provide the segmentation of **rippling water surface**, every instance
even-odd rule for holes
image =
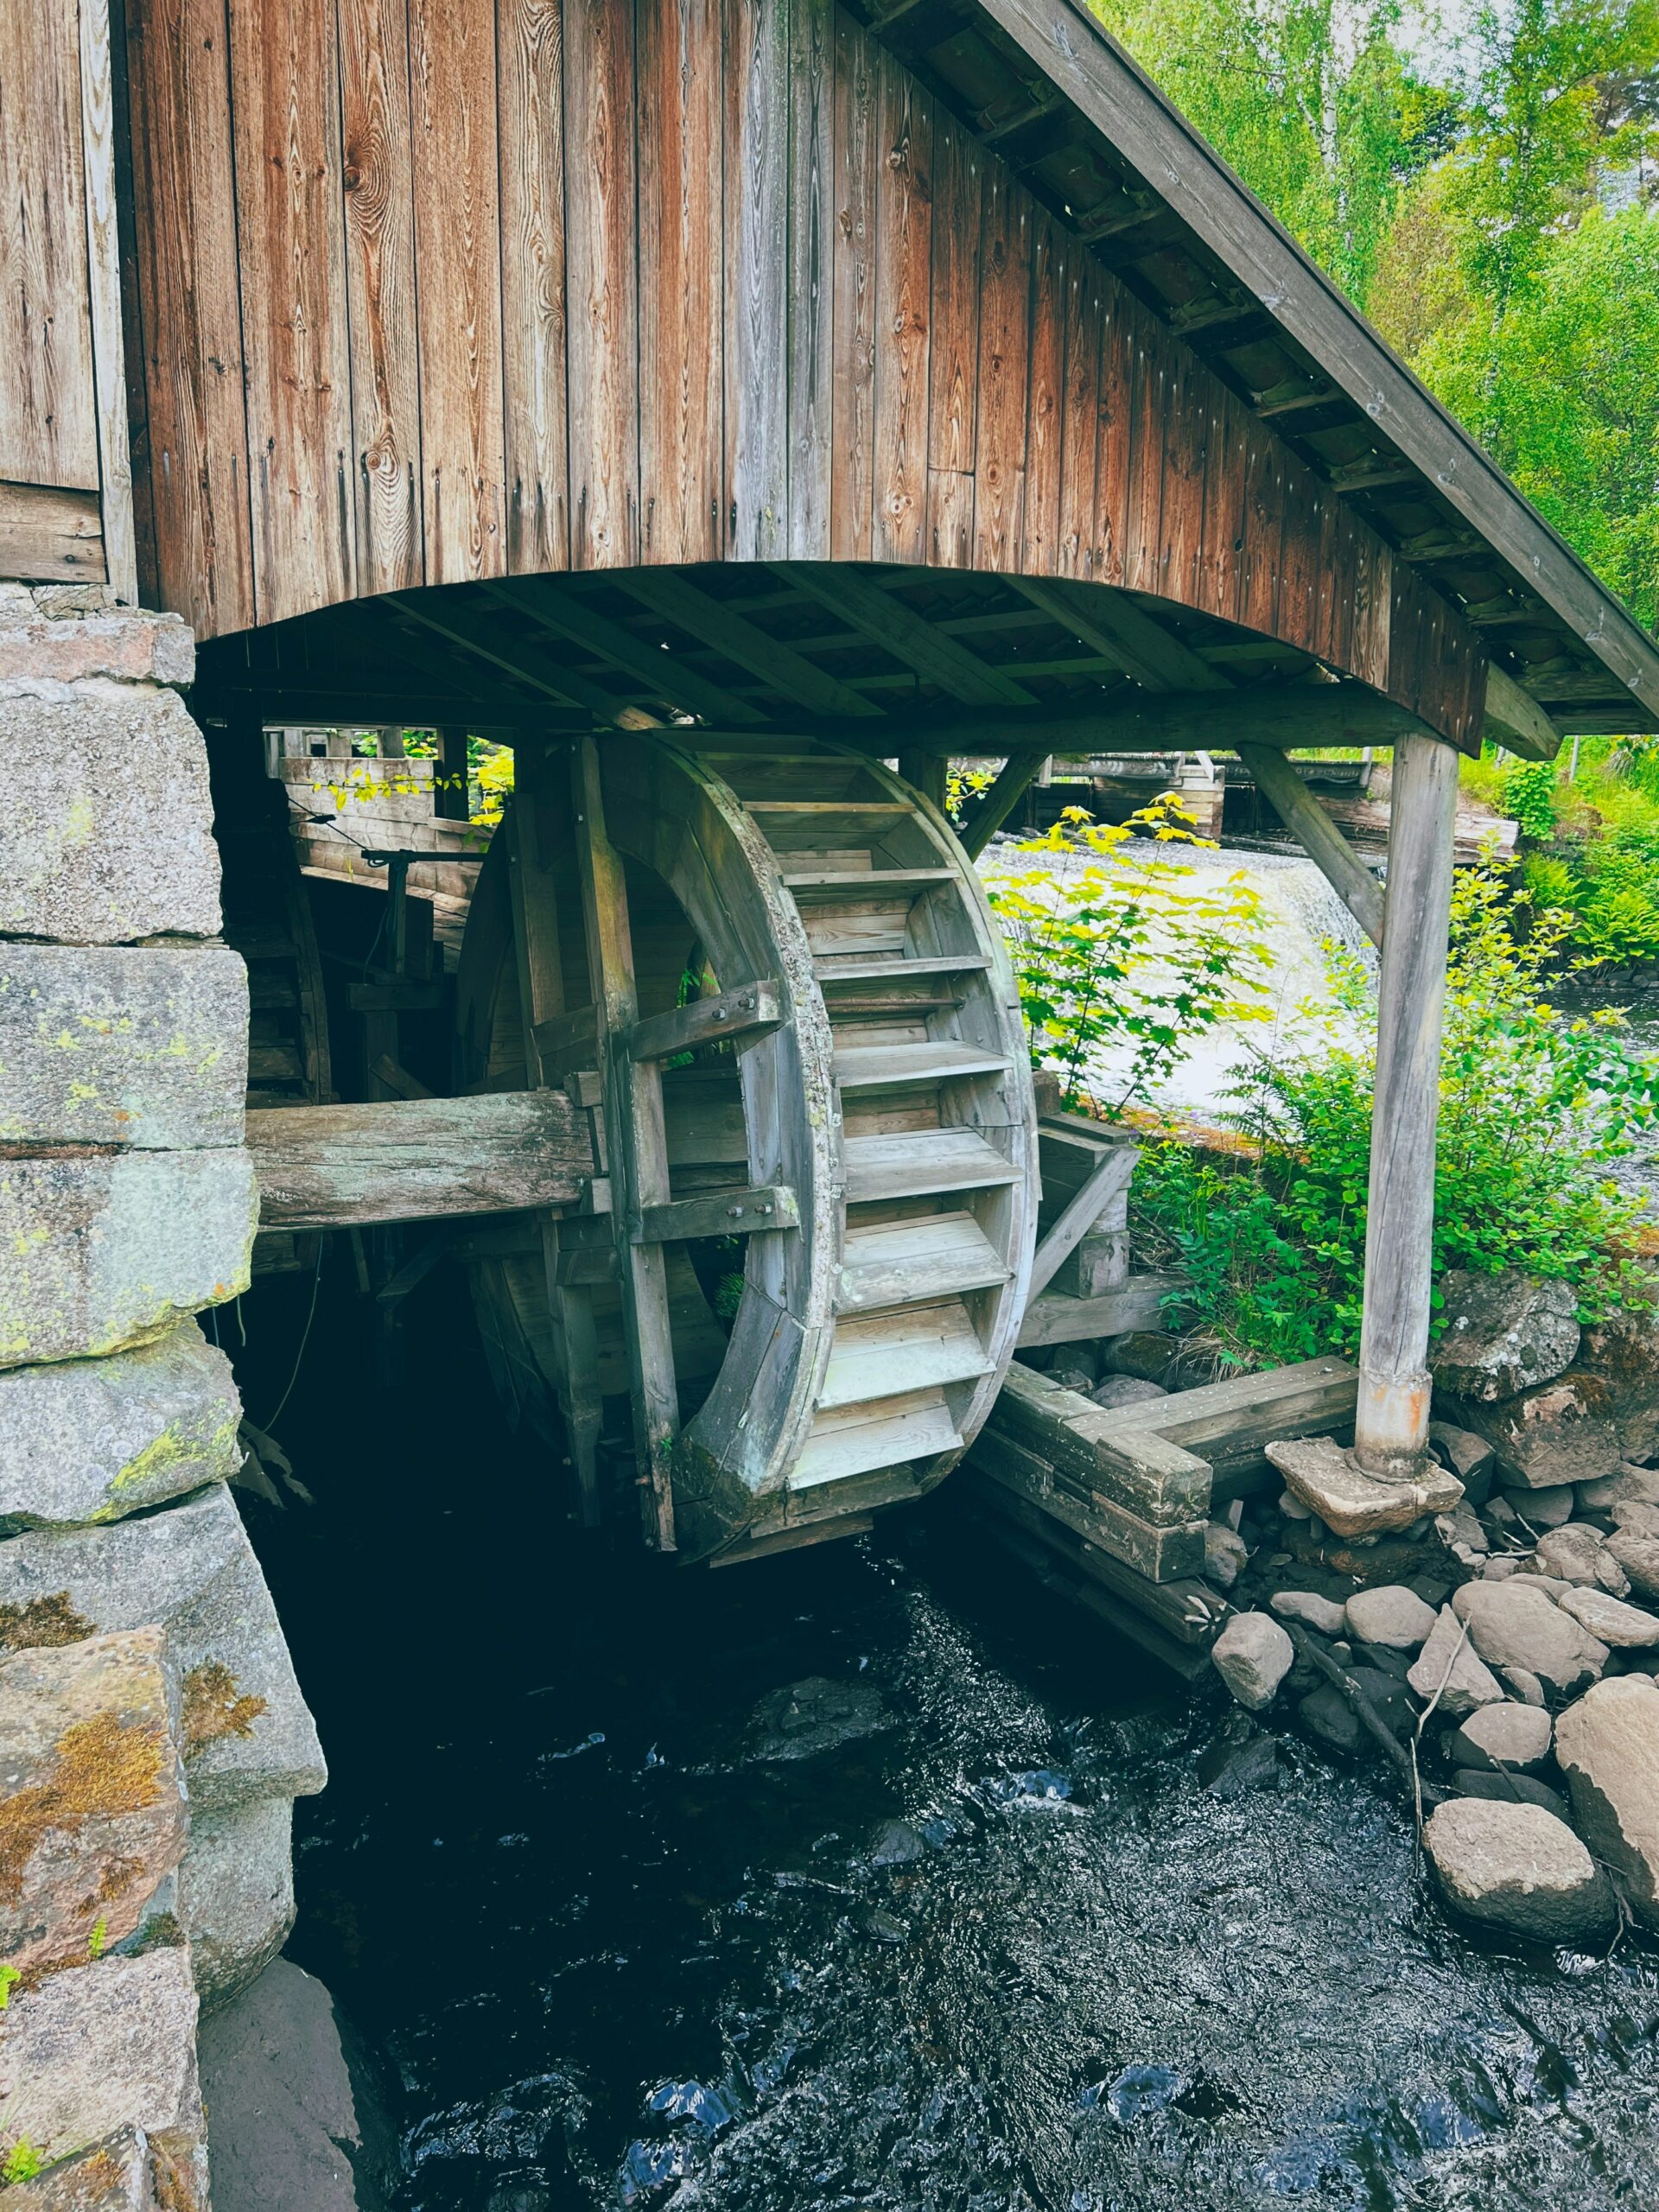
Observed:
[[[502,1434],[464,1349],[387,1401],[365,1392],[336,1344],[325,1348],[285,1437],[320,1503],[261,1520],[257,1531],[334,1770],[328,1793],[300,1809],[298,1959],[326,1979],[386,2063],[403,2151],[397,2212],[537,2212],[625,2205],[742,2212],[1130,2212],[1253,2206],[1645,2209],[1659,2205],[1659,1978],[1653,1953],[1627,1945],[1610,1961],[1484,1947],[1449,1927],[1427,1899],[1408,1824],[1368,1776],[1287,1745],[1277,1788],[1226,1801],[1202,1789],[1194,1766],[1223,1714],[1208,1686],[1190,1693],[1067,1614],[976,1538],[952,1491],[867,1542],[709,1575],[594,1558],[553,1516],[540,1452]],[[276,1357],[289,1318],[273,1303],[257,1333]]]

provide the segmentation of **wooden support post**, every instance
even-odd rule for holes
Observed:
[[[1354,854],[1332,820],[1282,752],[1259,746],[1240,744],[1236,749],[1258,789],[1317,865],[1367,935],[1380,947],[1383,940],[1384,894],[1373,874]]]
[[[559,944],[555,866],[541,848],[539,808],[549,782],[547,753],[539,747],[525,747],[516,760],[515,799],[507,817],[512,904],[527,1075],[531,1088],[545,1080],[537,1032],[563,1012],[564,995]],[[544,1211],[539,1225],[554,1349],[556,1390],[575,1475],[582,1524],[594,1527],[601,1517],[598,1456],[602,1420],[596,1335],[589,1290],[567,1284],[561,1276],[558,1215]]]
[[[437,728],[438,757],[435,766],[435,813],[439,818],[467,821],[469,817],[467,732],[464,726],[450,724]]]
[[[1011,755],[960,834],[962,845],[970,859],[977,859],[1036,779],[1050,755],[1046,750],[1018,752]]]
[[[1355,1452],[1361,1466],[1374,1474],[1402,1473],[1426,1447],[1432,1393],[1427,1367],[1438,1103],[1459,768],[1456,752],[1439,741],[1410,736],[1397,742],[1395,753],[1385,925],[1383,936]]]
[[[634,1060],[627,1045],[639,1017],[624,867],[606,831],[598,747],[589,736],[574,747],[573,800],[582,883],[590,978],[600,1019],[605,1117],[638,1450],[642,1466],[646,1536],[661,1551],[675,1549],[671,1473],[678,1405],[664,1249],[660,1244],[633,1242],[647,1210],[669,1205],[671,1193],[660,1071],[655,1062]]]
[[[945,810],[950,764],[948,758],[936,753],[902,749],[897,756],[898,772],[904,781],[918,791],[942,812]]]

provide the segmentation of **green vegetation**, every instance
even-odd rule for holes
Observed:
[[[1573,1284],[1586,1317],[1643,1300],[1644,1281],[1627,1255],[1640,1200],[1622,1194],[1605,1172],[1659,1113],[1659,1071],[1636,1054],[1616,1012],[1565,1020],[1550,1007],[1547,982],[1571,925],[1567,916],[1541,912],[1497,870],[1463,871],[1455,888],[1438,1148],[1435,1270],[1518,1268]],[[1192,1281],[1186,1306],[1224,1363],[1252,1366],[1357,1351],[1361,1306],[1375,1053],[1375,1013],[1365,969],[1349,956],[1332,953],[1338,1008],[1360,1027],[1360,1044],[1345,1043],[1332,1020],[1307,1013],[1300,1039],[1242,1070],[1235,1088],[1238,1152],[1201,1154],[1176,1141],[1150,1147],[1135,1183],[1137,1250],[1147,1262],[1173,1261]]]
[[[1089,1097],[1095,1109],[1113,1118],[1148,1093],[1202,1033],[1221,1021],[1267,1020],[1265,976],[1268,964],[1259,899],[1240,875],[1200,883],[1192,869],[1159,855],[1170,844],[1202,845],[1173,795],[1166,793],[1119,827],[1098,825],[1082,807],[1068,807],[1051,830],[1019,846],[1020,855],[1063,856],[1061,865],[1001,874],[988,884],[988,896],[1007,937],[1020,995],[1033,1065],[1057,1071],[1068,1104]],[[1103,1060],[1114,1064],[1109,1096],[1101,1096]]]
[[[11,2185],[35,2178],[45,2170],[44,2154],[25,2139],[15,2143],[7,2152],[0,2167],[0,2183]]]

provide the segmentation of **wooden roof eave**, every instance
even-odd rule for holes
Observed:
[[[1290,344],[1312,359],[1433,497],[1453,509],[1513,578],[1516,592],[1544,605],[1610,674],[1605,715],[1615,697],[1627,694],[1636,710],[1631,726],[1659,729],[1659,646],[1411,371],[1078,0],[969,0],[969,6],[1022,53],[1173,217],[1196,254],[1220,264]],[[906,10],[865,8],[876,37],[904,18]]]

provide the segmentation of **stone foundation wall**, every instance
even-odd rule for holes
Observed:
[[[263,1577],[226,1482],[239,1469],[239,1406],[228,1362],[194,1318],[247,1287],[258,1195],[243,1134],[249,1001],[243,961],[219,942],[219,887],[204,741],[176,690],[193,676],[194,643],[178,618],[115,610],[102,588],[0,585],[0,752],[8,769],[0,827],[0,2177],[21,2208],[112,2202],[205,2212],[208,2161],[194,2044],[198,2014],[239,1992],[279,1950],[292,1922],[292,1800],[323,1787],[324,1763]]]

